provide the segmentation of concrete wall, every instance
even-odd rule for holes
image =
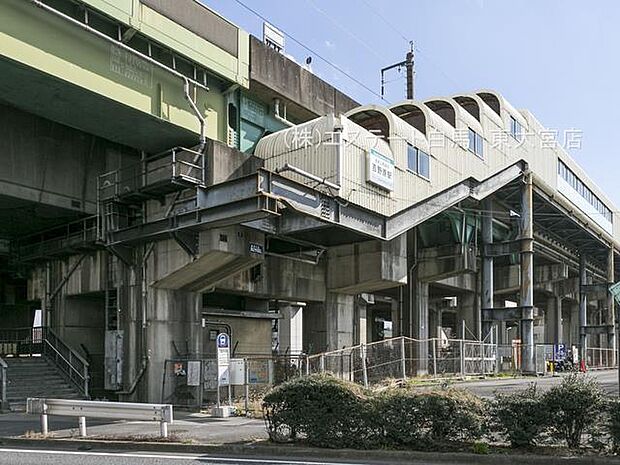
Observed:
[[[250,91],[262,97],[267,102],[276,97],[281,97],[288,105],[288,114],[291,119],[303,121],[313,117],[332,113],[341,114],[358,105],[354,100],[280,53],[263,44],[257,37],[250,36]]]
[[[94,213],[97,195],[97,176],[108,169],[113,169],[138,160],[138,156],[134,151],[94,136],[23,111],[5,104],[0,104],[0,194],[79,212]]]

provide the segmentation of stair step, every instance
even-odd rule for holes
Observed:
[[[83,397],[78,389],[69,381],[65,377],[61,370],[44,357],[9,357],[5,359],[8,365],[7,376],[8,380],[7,387],[7,399],[12,410],[21,411],[25,410],[26,399],[30,397],[60,398],[69,399],[82,399]]]

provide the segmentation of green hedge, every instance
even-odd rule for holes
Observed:
[[[456,389],[416,390],[409,388],[392,388],[375,393],[328,375],[315,375],[294,379],[275,388],[266,395],[263,401],[264,415],[270,438],[274,441],[304,441],[313,446],[336,448],[401,448],[427,450],[454,444],[471,443],[481,438],[496,439],[498,435],[516,448],[544,443],[545,438],[557,439],[550,444],[560,445],[557,438],[573,449],[581,446],[583,437],[594,439],[602,430],[616,447],[620,449],[620,401],[605,402],[598,384],[587,375],[571,374],[545,393],[540,394],[534,385],[520,391],[506,395],[498,395],[493,401],[485,401],[465,391]]]
[[[313,375],[287,382],[273,389],[263,400],[264,415],[270,438],[275,441],[306,440],[309,444],[322,447],[353,447],[357,448],[390,447],[427,448],[440,443],[466,441],[482,437],[485,420],[484,402],[469,393],[453,389],[418,393],[410,391],[393,389],[374,394],[328,375]]]

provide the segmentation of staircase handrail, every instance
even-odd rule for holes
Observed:
[[[54,360],[57,366],[62,369],[65,368],[59,363],[58,356],[61,360],[70,371],[68,374],[64,369],[70,380],[83,392],[85,397],[89,397],[89,373],[88,375],[89,364],[80,354],[68,345],[50,328],[43,328],[43,340],[55,354]],[[75,380],[71,372],[78,376],[78,380]],[[68,360],[67,357],[62,352],[68,355]]]

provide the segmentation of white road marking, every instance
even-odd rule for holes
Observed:
[[[126,453],[95,452],[77,451],[69,451],[20,449],[0,448],[0,452],[41,454],[54,455],[70,455],[87,456],[110,457],[137,458],[169,459],[172,460],[192,460],[228,462],[251,463],[263,463],[293,465],[368,465],[366,464],[358,464],[346,462],[326,462],[285,460],[268,458],[262,459],[219,457],[209,456],[205,454],[199,455],[172,455],[156,454],[134,453],[136,454]]]

